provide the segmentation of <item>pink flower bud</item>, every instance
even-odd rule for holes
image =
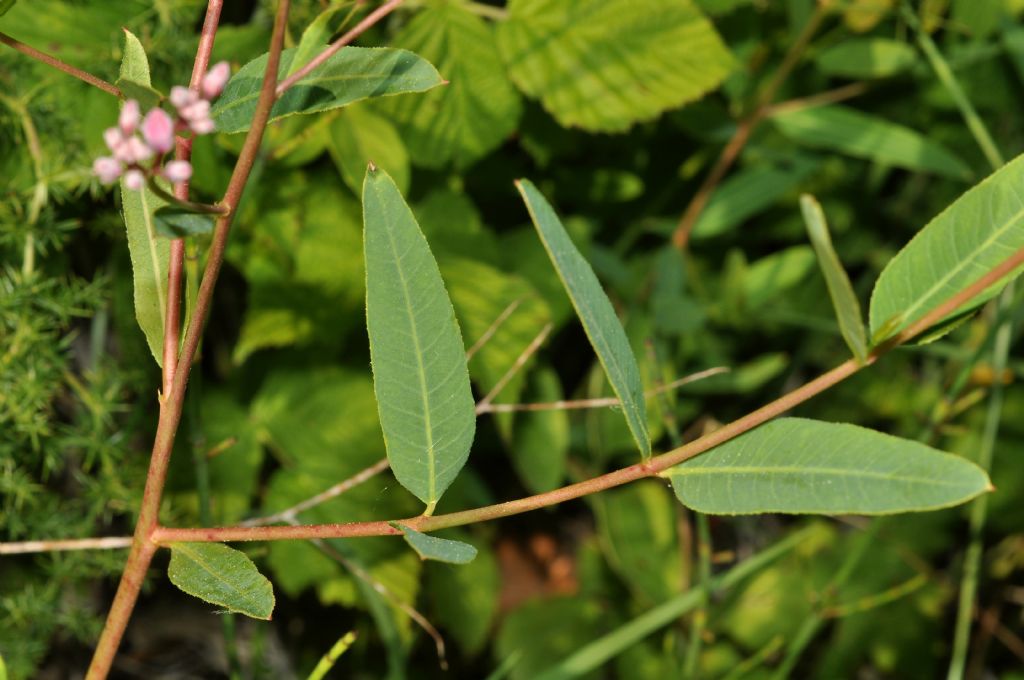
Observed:
[[[214,121],[211,118],[207,117],[191,121],[189,125],[192,131],[198,135],[208,134],[216,130]]]
[[[124,135],[118,127],[112,127],[106,129],[103,134],[105,143],[112,152],[116,150],[124,141]]]
[[[121,163],[111,157],[98,157],[93,164],[93,173],[98,176],[101,183],[106,184],[111,184],[121,175],[122,169]]]
[[[230,77],[230,67],[227,62],[222,61],[210,68],[203,78],[200,87],[202,95],[208,100],[217,97],[223,90]]]
[[[165,153],[174,147],[174,123],[170,116],[162,109],[154,108],[147,113],[142,124],[142,134],[150,148],[159,153]]]
[[[136,135],[125,141],[123,146],[126,150],[124,154],[126,158],[125,162],[129,164],[136,164],[149,159],[153,154],[153,149],[148,146],[140,139]],[[117,152],[114,156],[117,157]]]
[[[199,100],[179,110],[181,117],[188,121],[200,120],[209,116],[210,108],[210,102],[206,100]]]
[[[188,161],[178,160],[167,162],[164,168],[163,175],[170,181],[175,183],[187,181],[192,176],[192,167]]]
[[[127,100],[123,105],[120,113],[118,123],[120,128],[124,135],[129,135],[133,133],[140,120],[140,111],[138,102],[135,100]]]
[[[131,190],[139,190],[143,188],[145,181],[145,177],[141,170],[135,169],[131,169],[124,173],[124,183],[125,187]]]
[[[174,86],[171,90],[169,100],[176,109],[181,109],[196,101],[199,97],[194,91],[182,86]]]

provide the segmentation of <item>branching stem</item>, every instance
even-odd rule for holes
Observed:
[[[0,42],[26,55],[61,71],[117,97],[121,97],[122,93],[115,85],[70,65],[57,58],[47,54],[17,40],[6,34],[0,32]]]

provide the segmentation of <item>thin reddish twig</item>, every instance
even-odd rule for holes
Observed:
[[[0,42],[28,56],[48,65],[117,97],[121,97],[122,93],[116,86],[87,72],[72,66],[53,56],[40,51],[5,34],[0,31]]]
[[[279,97],[292,86],[326,61],[343,47],[347,45],[402,4],[403,0],[390,0],[372,12],[355,26],[310,61],[283,80],[277,86],[275,95]]]
[[[548,322],[517,358],[513,364],[476,406],[477,415],[484,412],[489,406],[491,401],[506,387],[509,382],[522,368],[525,364],[537,351],[547,338],[553,328],[553,324]]]

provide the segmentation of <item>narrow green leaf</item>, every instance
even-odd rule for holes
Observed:
[[[392,179],[384,171],[371,168],[366,175],[363,191],[364,241],[367,281],[367,323],[378,408],[391,468],[400,483],[432,508],[466,462],[475,432],[475,408],[465,357],[465,350],[457,321],[434,257],[413,215]]]
[[[1019,156],[965,193],[921,230],[886,266],[875,285],[870,302],[869,321],[872,342],[877,344],[905,329],[1002,261],[1011,253],[1024,247],[1024,193],[1020,188],[1024,179],[1024,156]],[[1021,273],[1019,269],[947,316],[946,321],[994,297],[1006,282]]]
[[[381,106],[399,127],[416,163],[428,167],[441,167],[452,161],[458,168],[465,168],[492,150],[513,133],[522,110],[520,97],[510,81],[498,50],[492,25],[472,13],[460,2],[433,3],[424,11],[418,12],[393,40],[393,45],[411,50],[429,60],[452,82],[423,96],[391,99]]]
[[[242,552],[220,543],[174,543],[170,545],[171,557],[168,569],[168,575],[172,583],[183,591],[205,601],[254,618],[267,620],[271,618],[275,602],[272,585],[269,580],[260,573],[253,562]]]
[[[679,500],[686,506],[710,514],[790,513],[795,514],[889,514],[932,510],[959,505],[992,488],[985,472],[971,461],[920,444],[849,424],[837,424],[798,418],[783,418],[766,424],[667,471]]]
[[[143,111],[158,106],[164,98],[164,95],[149,85],[124,77],[120,77],[114,83],[120,90],[126,99],[133,99],[139,102],[140,106]]]
[[[147,188],[137,191],[127,189],[121,179],[122,210],[127,230],[127,238],[133,273],[134,301],[137,321],[145,336],[150,349],[157,363],[162,366],[163,337],[167,295],[170,242],[158,236],[153,213],[167,203]],[[129,31],[125,30],[124,54],[120,71],[121,77],[147,86],[150,82],[149,66],[145,52],[139,40]]]
[[[441,76],[429,62],[407,51],[389,48],[362,48],[348,46],[336,53],[322,65],[286,91],[277,101],[272,110],[270,121],[297,114],[307,114],[334,109],[368,98],[426,91],[443,83]],[[211,112],[219,131],[226,133],[237,133],[248,129],[254,113],[267,61],[265,54],[244,65],[230,80]],[[279,74],[288,74],[297,47],[282,51]]]
[[[812,196],[805,194],[801,196],[801,209],[808,233],[828,288],[842,336],[858,361],[862,361],[867,357],[868,347],[867,336],[859,303],[848,276],[832,244],[825,215],[818,201]]]
[[[7,13],[15,4],[17,0],[0,0],[0,17]],[[2,659],[0,659],[0,668],[2,668]],[[6,678],[6,674],[4,674],[3,678]]]
[[[778,112],[772,116],[772,121],[781,132],[795,142],[814,148],[828,149],[856,157],[915,171],[927,172],[962,180],[971,176],[971,170],[964,162],[939,143],[916,131],[876,116],[838,105],[829,105]]]
[[[719,85],[734,66],[734,60],[715,29],[691,0],[578,0],[574,2],[551,2],[547,0],[511,0],[508,4],[509,18],[498,25],[498,42],[514,82],[527,94],[537,98],[563,127],[578,126],[589,131],[622,132],[637,122],[653,119],[665,111],[693,101]]]
[[[529,180],[517,181],[517,187],[522,195],[541,240],[563,283],[610,382],[622,405],[623,412],[632,434],[644,458],[650,457],[651,445],[647,428],[645,399],[639,369],[625,332],[616,315],[611,303],[590,266],[572,242],[560,220],[548,202]]]
[[[885,38],[863,38],[844,41],[821,52],[816,59],[817,66],[824,74],[855,79],[868,79],[888,77],[907,70],[916,62],[917,57],[915,49],[907,43]]]
[[[215,220],[211,214],[196,213],[177,206],[168,205],[158,209],[153,213],[157,232],[162,235],[171,238],[181,238],[212,233]]]
[[[692,237],[696,239],[713,237],[725,233],[775,204],[818,167],[818,163],[796,157],[795,162],[785,165],[757,165],[737,173],[726,181],[715,191],[694,227]],[[676,225],[674,220],[671,225],[674,230]]]
[[[464,542],[441,538],[416,531],[404,525],[392,522],[392,526],[401,530],[407,543],[415,550],[422,560],[433,560],[457,564],[466,564],[474,560],[477,554],[477,549],[473,546]]]

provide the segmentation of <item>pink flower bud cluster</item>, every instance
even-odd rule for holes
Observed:
[[[192,168],[188,161],[175,160],[164,162],[164,156],[173,149],[175,134],[205,135],[214,132],[216,126],[210,116],[211,101],[222,92],[230,76],[230,68],[227,62],[220,62],[211,68],[201,80],[198,91],[179,86],[172,88],[169,100],[175,111],[174,117],[162,108],[157,107],[150,110],[143,117],[137,100],[127,100],[122,107],[117,126],[109,128],[104,132],[104,139],[112,155],[98,158],[94,161],[93,170],[103,184],[110,184],[123,176],[127,189],[138,190],[144,186],[147,176],[161,176],[172,182],[182,182],[191,178]]]

